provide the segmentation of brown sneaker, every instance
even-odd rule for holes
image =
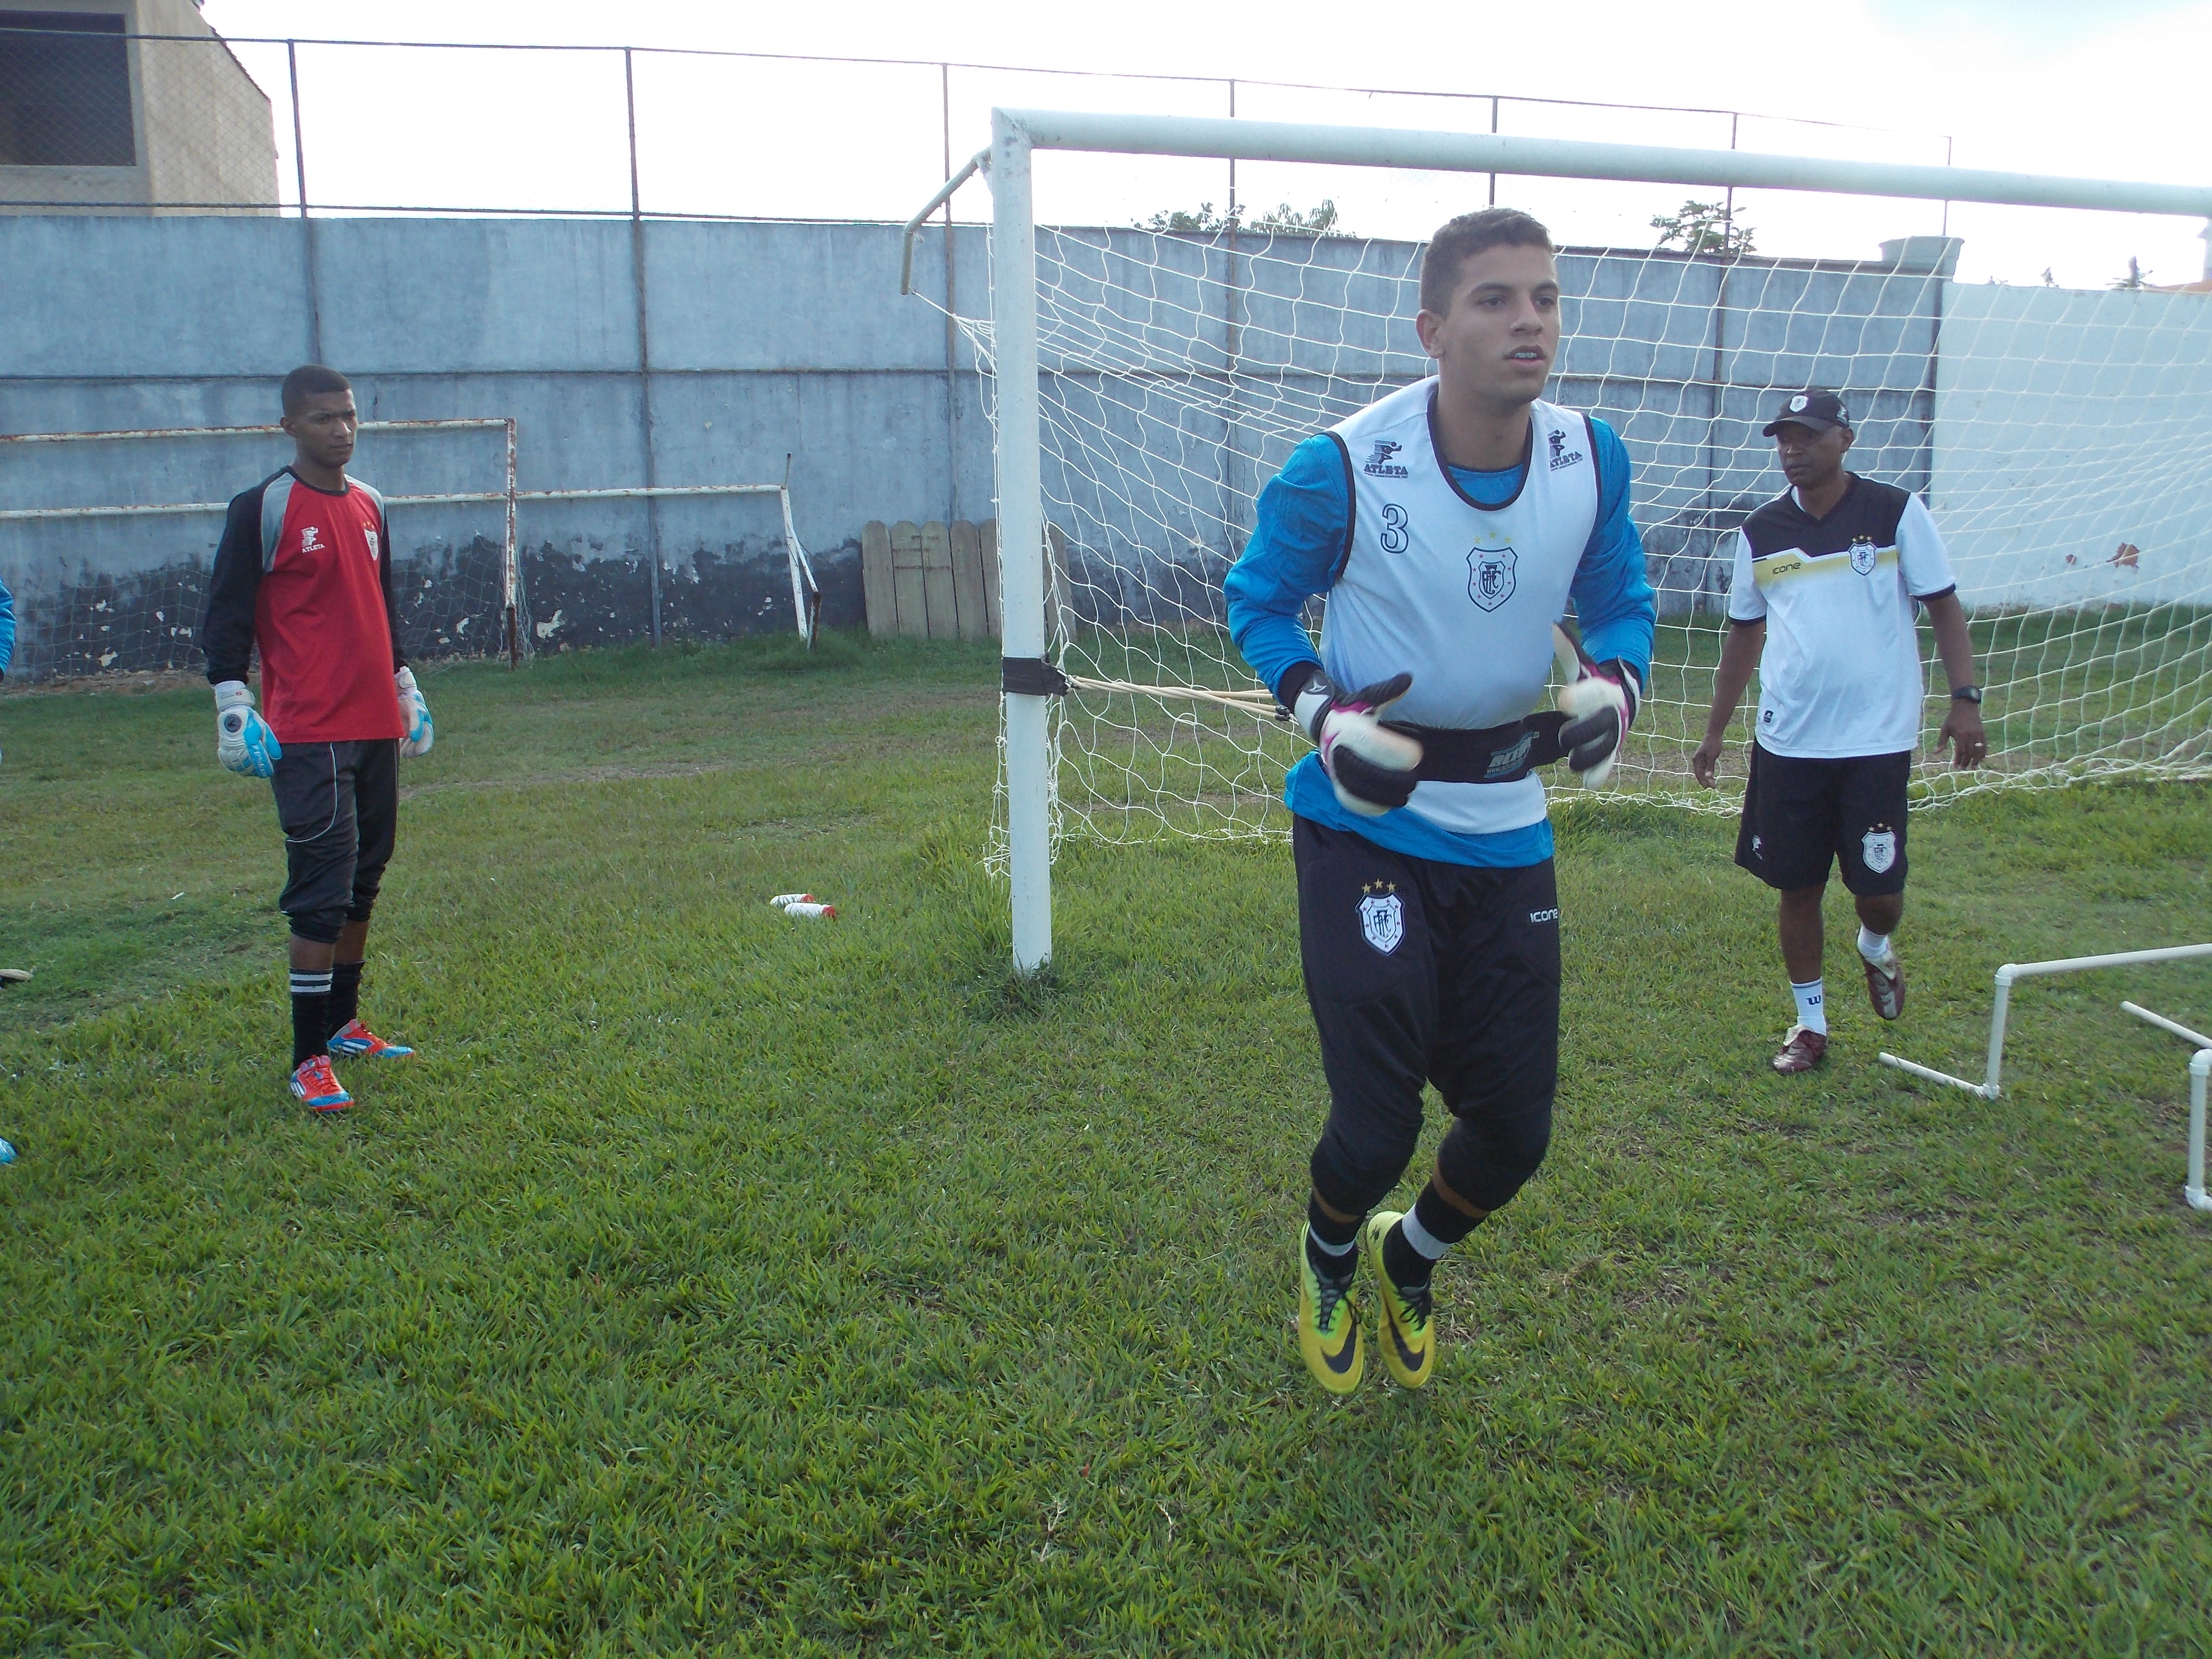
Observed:
[[[1810,1071],[1823,1063],[1827,1046],[1827,1038],[1825,1034],[1814,1032],[1801,1024],[1792,1026],[1785,1035],[1784,1046],[1770,1062],[1777,1073],[1795,1074]]]
[[[1863,958],[1870,1000],[1875,1012],[1884,1021],[1893,1021],[1900,1017],[1905,1000],[1905,985],[1900,965],[1893,951],[1888,963],[1879,966]]]

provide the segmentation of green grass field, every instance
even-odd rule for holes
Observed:
[[[1291,1341],[1292,1243],[1324,1092],[1299,981],[1288,850],[1274,842],[1067,848],[1057,873],[1057,967],[1040,988],[1009,979],[1003,895],[983,873],[996,724],[989,655],[831,642],[809,664],[787,645],[603,653],[435,674],[436,753],[408,767],[400,846],[373,943],[368,1007],[423,1059],[349,1072],[355,1109],[312,1120],[286,1097],[277,834],[264,787],[216,771],[204,690],[0,700],[0,962],[38,975],[0,994],[0,1129],[23,1154],[0,1178],[0,1652],[38,1654],[492,1653],[2203,1654],[2212,1637],[2212,1221],[2182,1205],[2185,1048],[2119,1013],[2124,994],[2200,1027],[2212,1019],[2212,976],[2190,966],[2024,987],[2001,1102],[1917,1091],[1873,1060],[1879,1045],[1957,1069],[1978,1054],[1996,963],[2206,937],[2212,791],[2183,785],[1976,799],[1915,820],[1907,1018],[1888,1033],[1864,1009],[1840,898],[1830,908],[1837,1048],[1824,1074],[1777,1080],[1763,1067],[1788,1014],[1765,896],[1729,863],[1729,822],[1650,808],[1570,806],[1560,836],[1569,1007],[1557,1138],[1538,1180],[1441,1272],[1446,1349],[1432,1389],[1325,1399]],[[791,922],[762,901],[804,886],[838,902],[836,923]]]

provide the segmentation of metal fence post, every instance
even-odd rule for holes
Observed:
[[[957,395],[957,334],[956,295],[956,243],[951,199],[948,197],[944,205],[945,413],[948,450],[947,524],[959,521],[959,466]],[[951,178],[952,171],[950,105],[950,64],[939,63],[941,118],[945,176]]]
[[[1490,131],[1493,136],[1499,132],[1500,99],[1495,95],[1490,99],[1491,109]],[[1489,174],[1488,187],[1488,205],[1493,207],[1497,205],[1498,174],[1494,171]]]
[[[623,48],[628,126],[628,153],[631,199],[630,226],[645,483],[650,490],[658,487],[646,258],[637,146],[633,50]],[[650,635],[653,647],[662,643],[662,562],[657,495],[648,494],[646,498],[649,560]]]
[[[301,232],[307,329],[307,361],[319,364],[323,360],[322,331],[319,313],[319,281],[315,234],[308,210],[308,199],[305,172],[303,132],[295,40],[287,39],[286,48],[295,139],[295,173]]]

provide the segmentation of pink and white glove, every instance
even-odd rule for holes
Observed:
[[[1599,663],[1585,654],[1578,641],[1564,627],[1553,624],[1554,649],[1565,681],[1556,697],[1557,708],[1571,718],[1559,732],[1559,741],[1567,750],[1568,767],[1585,788],[1601,787],[1609,778],[1639,706],[1640,687],[1636,671],[1622,659]]]
[[[1340,803],[1360,816],[1378,817],[1407,804],[1418,782],[1414,774],[1424,755],[1420,743],[1382,724],[1378,714],[1411,689],[1412,675],[1402,672],[1348,694],[1339,693],[1316,665],[1304,686],[1293,694],[1293,716],[1315,742]]]

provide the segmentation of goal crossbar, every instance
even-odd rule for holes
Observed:
[[[1046,536],[1043,520],[1037,240],[1033,209],[1031,155],[1039,149],[1274,161],[1420,170],[1805,191],[1863,196],[2212,217],[2212,188],[1778,155],[1407,130],[997,107],[993,112],[993,140],[984,167],[993,194],[991,350],[995,394],[997,485],[1001,557],[1005,826],[1014,967],[1026,975],[1048,964],[1052,946],[1050,874],[1056,756],[1052,730]],[[975,170],[973,162],[933,201],[940,204]]]
[[[1798,191],[2011,205],[2070,208],[2212,218],[2212,187],[1801,156],[1763,152],[1631,144],[1498,135],[1199,118],[1000,108],[994,119],[1034,149],[1336,164],[1408,169]]]

